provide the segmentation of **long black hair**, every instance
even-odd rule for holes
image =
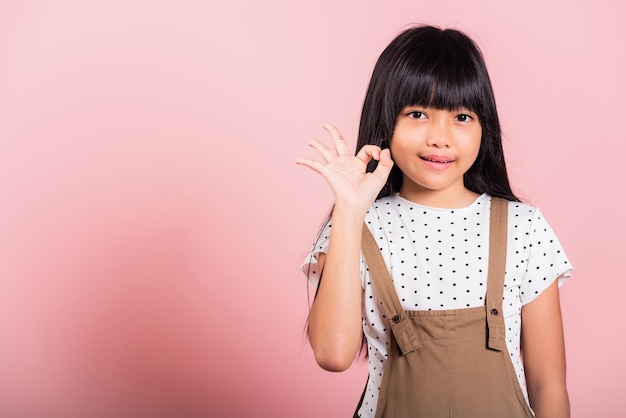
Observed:
[[[465,108],[477,114],[482,127],[482,137],[477,159],[464,176],[464,186],[475,193],[484,193],[514,201],[520,201],[511,190],[504,159],[500,126],[492,86],[483,57],[477,45],[465,33],[452,29],[442,29],[431,26],[421,26],[408,29],[398,35],[381,54],[374,68],[362,109],[356,151],[368,143],[387,148],[392,137],[397,117],[405,106],[420,106],[451,110]],[[378,197],[382,197],[399,192],[402,185],[402,173],[396,164]],[[372,160],[367,171],[372,171],[377,163]]]

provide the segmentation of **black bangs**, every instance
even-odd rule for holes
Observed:
[[[473,44],[463,45],[468,43],[466,38],[459,38],[454,31],[438,31],[412,45],[415,53],[405,50],[403,56],[398,57],[397,64],[387,82],[397,85],[386,90],[398,97],[388,97],[387,103],[393,106],[397,115],[405,106],[414,106],[433,107],[439,109],[453,110],[463,108],[479,113],[486,98],[484,97],[485,83],[490,83],[488,79],[484,80],[480,75],[486,73],[485,69],[481,68],[481,60],[471,53],[477,48]]]

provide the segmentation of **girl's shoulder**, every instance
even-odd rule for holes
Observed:
[[[528,249],[532,247],[537,249],[541,247],[544,254],[551,253],[563,253],[556,233],[540,208],[527,203],[509,201],[508,220],[510,241]]]
[[[508,201],[508,213],[509,223],[513,222],[517,224],[524,222],[530,224],[534,223],[538,221],[544,221],[542,213],[540,208],[528,203],[512,201]]]

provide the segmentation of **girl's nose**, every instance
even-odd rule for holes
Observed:
[[[431,129],[429,131],[427,141],[427,145],[439,148],[446,148],[450,147],[451,140],[451,136],[450,127],[444,122],[436,122],[431,125]]]

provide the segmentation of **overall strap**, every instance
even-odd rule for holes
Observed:
[[[507,242],[508,210],[508,200],[493,197],[491,201],[490,220],[489,259],[486,304],[486,312],[488,332],[488,347],[497,350],[503,350],[505,343],[505,326],[502,307],[506,264]]]
[[[362,235],[362,251],[367,264],[375,291],[378,293],[382,303],[382,308],[383,318],[386,318],[389,323],[392,332],[403,354],[405,355],[419,348],[420,344],[415,331],[410,320],[404,311],[398,298],[390,276],[380,250],[375,240],[366,224],[364,224]]]

